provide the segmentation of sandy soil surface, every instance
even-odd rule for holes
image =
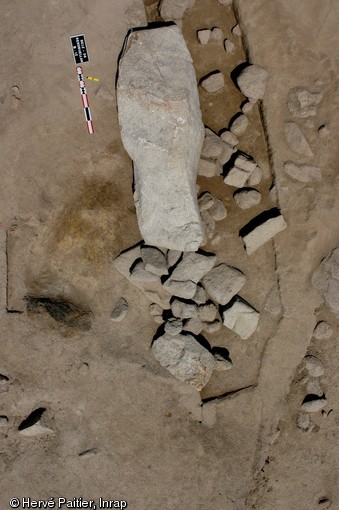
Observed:
[[[233,6],[220,6],[216,0],[198,0],[183,18],[183,33],[192,56],[198,80],[217,68],[223,72],[227,81],[223,91],[210,95],[199,87],[203,123],[217,132],[226,127],[245,99],[229,77],[234,67],[248,60],[265,68],[269,75],[264,101],[249,113],[250,124],[238,147],[253,155],[263,169],[263,179],[257,187],[263,198],[257,209],[242,210],[235,206],[232,191],[218,178],[197,178],[201,190],[209,190],[226,204],[228,217],[217,223],[215,236],[204,248],[217,254],[218,259],[240,268],[248,277],[242,296],[262,312],[258,330],[247,342],[225,329],[207,337],[211,344],[228,347],[233,363],[232,371],[215,373],[201,393],[173,378],[153,357],[149,346],[156,327],[148,312],[149,300],[113,268],[113,260],[121,251],[141,240],[132,196],[132,164],[121,143],[115,96],[117,61],[128,29],[159,20],[156,2],[136,0],[33,1],[30,5],[14,0],[3,6],[0,100],[1,123],[2,183],[0,194],[0,293],[2,333],[0,371],[0,503],[4,510],[12,497],[46,500],[50,498],[126,500],[130,509],[186,508],[307,510],[338,507],[338,476],[338,316],[329,310],[310,281],[321,260],[339,245],[338,225],[339,211],[338,152],[338,88],[339,6],[333,1],[236,0]],[[289,227],[251,256],[245,254],[238,230],[255,215],[274,206],[279,207]],[[328,401],[324,409],[313,414],[307,431],[297,426],[298,416],[310,382],[302,360],[306,354],[319,357],[325,370],[318,382]],[[95,134],[87,133],[69,36],[85,33],[91,61],[83,65],[85,76],[99,77],[100,82],[86,81]],[[297,85],[324,94],[315,117],[294,119],[287,108],[288,92]],[[284,137],[284,124],[296,121],[311,146],[313,157],[294,154]],[[234,55],[226,55],[222,39],[202,47],[196,37],[197,29],[219,27],[238,46]],[[317,182],[298,182],[283,171],[287,161],[321,167],[322,179]],[[122,295],[130,304],[126,318],[117,324],[109,318],[115,303]],[[334,332],[328,339],[318,339],[312,334],[318,321],[326,321]],[[34,410],[41,414],[42,429],[22,428],[22,423]],[[234,37],[231,29],[239,22],[243,37]],[[324,138],[318,130],[324,124],[329,132]],[[51,308],[40,305],[46,299]]]

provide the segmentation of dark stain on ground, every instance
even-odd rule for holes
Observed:
[[[27,313],[37,313],[46,312],[57,322],[80,331],[89,331],[92,326],[92,313],[88,310],[86,310],[77,306],[73,303],[60,299],[54,299],[42,297],[34,297],[30,296],[26,298],[27,304]]]

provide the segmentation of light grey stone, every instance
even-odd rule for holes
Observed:
[[[184,331],[188,331],[194,334],[195,335],[199,335],[203,329],[203,325],[201,320],[200,317],[192,317],[194,318],[187,319],[185,322],[183,329]]]
[[[242,209],[248,209],[257,206],[261,201],[261,193],[255,189],[247,188],[243,189],[238,190],[240,191],[235,192],[233,197],[236,204]]]
[[[187,281],[182,281],[170,280],[164,282],[163,287],[172,295],[186,299],[192,299],[196,292],[197,286],[195,282],[189,280]]]
[[[160,276],[168,274],[166,259],[164,255],[161,251],[154,247],[146,246],[141,247],[141,256],[143,261],[145,265],[145,269],[150,272],[156,275]]]
[[[207,384],[212,374],[215,364],[215,360],[212,354],[195,339],[192,335],[184,334],[173,336],[165,334],[153,341],[152,350],[153,354],[160,364],[164,367],[174,376],[178,379],[185,382],[190,383],[193,387],[199,391]]]
[[[249,232],[243,235],[242,236],[243,240],[246,250],[247,254],[250,255],[280,232],[284,230],[287,226],[287,225],[282,215],[280,213],[277,215],[269,218],[262,223],[255,227]]]
[[[273,205],[276,205],[278,202],[278,196],[277,187],[274,185],[270,188],[269,193],[269,197]]]
[[[235,166],[241,169],[250,173],[251,175],[254,170],[255,170],[257,165],[254,159],[251,157],[245,154],[239,154],[235,160]]]
[[[296,117],[300,118],[304,118],[312,116],[316,116],[317,112],[317,106],[321,101],[323,97],[323,93],[312,93],[308,91],[305,87],[297,87],[290,89],[288,96],[288,110],[290,114]]]
[[[251,172],[247,170],[242,169],[236,166],[233,166],[227,173],[224,177],[224,183],[230,186],[238,188],[243,188],[251,175]]]
[[[244,274],[239,270],[224,263],[221,263],[210,271],[203,279],[203,284],[205,289],[212,299],[218,303],[218,304],[225,305],[239,292],[244,285],[246,281]]]
[[[300,412],[297,417],[297,427],[302,430],[304,431],[308,431],[310,426],[310,419],[309,414],[302,412]]]
[[[223,38],[223,34],[222,30],[218,27],[214,27],[211,31],[211,40],[214,41],[219,41]]]
[[[2,415],[1,417],[0,415],[0,427],[4,427],[8,425],[8,420],[7,416]]]
[[[119,322],[123,320],[126,316],[128,311],[128,304],[126,300],[122,297],[117,301],[117,302],[112,312],[110,317],[112,321]]]
[[[313,379],[309,381],[308,381],[306,385],[306,390],[308,394],[312,394],[316,395],[320,397],[324,394],[323,390],[318,379]]]
[[[222,132],[220,136],[221,140],[230,145],[234,147],[238,144],[238,140],[236,136],[231,131],[227,130],[223,132]]]
[[[219,176],[221,172],[221,168],[216,161],[212,160],[207,160],[202,158],[199,160],[198,167],[198,175],[206,177],[212,177]]]
[[[321,377],[324,373],[324,368],[322,363],[320,359],[315,356],[311,355],[309,355],[304,358],[305,367],[308,373],[311,377]]]
[[[167,262],[168,268],[172,268],[178,261],[180,258],[182,254],[182,252],[181,251],[173,250],[168,250],[167,255]]]
[[[204,322],[203,325],[203,330],[207,332],[212,334],[220,330],[221,324],[221,323],[218,319],[215,320],[211,322]]]
[[[176,335],[180,334],[183,328],[183,324],[182,320],[175,318],[170,318],[165,324],[164,328],[166,333],[172,336],[176,336]]]
[[[234,54],[236,52],[237,48],[235,44],[230,40],[229,39],[225,39],[224,42],[224,46],[226,53],[230,54]]]
[[[194,67],[181,31],[176,25],[133,31],[127,39],[123,55],[120,60],[117,88],[117,99],[119,120],[122,140],[126,150],[134,162],[135,186],[137,197],[137,214],[140,231],[147,245],[184,251],[195,251],[199,247],[204,235],[197,204],[195,189],[197,170],[204,134]],[[167,58],[174,53],[176,58]]]
[[[202,45],[206,45],[209,41],[211,36],[211,30],[209,29],[202,29],[197,31],[197,36],[199,41]]]
[[[221,165],[223,165],[228,162],[236,150],[232,145],[228,144],[223,142],[223,150],[217,160]]]
[[[238,24],[234,26],[231,31],[233,35],[237,37],[241,37],[242,36],[242,32],[239,25]]]
[[[312,283],[317,290],[322,296],[328,309],[335,314],[339,313],[339,248],[336,248],[322,260],[319,266],[313,274],[312,279]]]
[[[250,99],[257,100],[262,100],[264,96],[265,92],[268,75],[267,71],[259,66],[255,65],[249,65],[242,70],[239,74],[237,78],[237,84],[243,94]]]
[[[237,334],[243,339],[247,339],[254,334],[258,325],[260,314],[250,305],[238,297],[235,297],[222,314],[223,320],[223,324]]]
[[[140,261],[136,263],[131,272],[131,278],[132,282],[134,281],[143,283],[152,282],[159,282],[160,280],[158,276],[146,270],[144,262],[141,259]]]
[[[326,125],[321,125],[318,129],[318,133],[321,138],[324,138],[328,136],[330,131]]]
[[[247,114],[247,113],[251,112],[256,103],[256,102],[252,100],[253,101],[247,101],[242,105],[241,110],[243,114]]]
[[[149,307],[149,311],[150,315],[155,316],[157,316],[162,315],[163,311],[162,307],[156,303],[152,303]]]
[[[171,309],[174,316],[174,317],[182,319],[186,319],[196,317],[198,317],[198,306],[194,303],[189,303],[182,301],[178,299],[174,299],[171,305]]]
[[[213,237],[215,228],[215,222],[211,215],[210,216],[209,211],[202,211],[201,213],[201,217],[204,227],[206,239],[210,239]],[[205,241],[204,244],[206,244]]]
[[[195,0],[160,0],[159,11],[162,18],[166,21],[178,20],[182,19],[187,9],[193,8],[195,4]]]
[[[196,292],[192,299],[193,299],[193,301],[199,305],[206,303],[207,299],[206,293],[204,288],[203,288],[201,284],[198,284],[196,290]]]
[[[132,247],[122,252],[114,259],[113,264],[116,269],[126,278],[130,281],[130,269],[134,262],[141,257],[141,249],[140,244]]]
[[[200,82],[203,89],[208,92],[212,93],[216,92],[220,90],[224,87],[225,83],[225,81],[223,73],[219,71],[217,71],[205,77]]]
[[[312,157],[313,153],[307,141],[300,128],[293,122],[287,122],[284,126],[284,131],[286,140],[289,146],[292,150],[298,154],[303,155],[308,157]]]
[[[245,114],[240,114],[231,122],[230,126],[230,130],[234,135],[239,136],[243,134],[246,130],[249,124],[249,121]]]
[[[296,180],[300,182],[320,181],[322,176],[320,168],[315,166],[305,165],[297,165],[291,162],[286,162],[284,165],[284,169],[287,175]]]
[[[224,204],[221,200],[217,199],[215,199],[214,203],[210,209],[208,211],[211,217],[216,221],[220,221],[226,218],[227,216],[227,212],[226,208]]]
[[[316,325],[315,330],[314,328],[313,334],[314,338],[318,340],[326,340],[330,338],[333,334],[333,330],[331,326],[325,321],[319,321]]]
[[[327,400],[324,396],[324,398],[316,398],[316,397],[312,400],[310,400],[303,403],[301,407],[301,410],[306,412],[309,413],[317,412],[327,405]]]
[[[214,205],[215,201],[215,200],[211,193],[209,192],[204,192],[199,196],[198,201],[199,211],[204,211],[209,209]]]
[[[156,303],[164,309],[169,308],[170,304],[170,294],[164,290],[160,281],[157,281],[155,286],[157,290],[154,290],[154,285],[152,282],[149,286],[153,288],[145,288],[144,284],[139,284],[139,288],[143,291],[144,295],[152,302]]]
[[[201,153],[201,157],[207,159],[216,159],[220,156],[224,149],[224,143],[219,136],[214,133],[213,131],[208,128],[205,128],[205,136],[203,144]]]
[[[162,324],[164,321],[163,316],[161,315],[154,315],[153,318],[154,322],[158,324]]]
[[[188,252],[183,254],[182,260],[181,260],[173,271],[169,279],[170,280],[182,281],[186,281],[190,280],[196,283],[198,283],[201,278],[211,270],[216,260],[216,256],[213,254],[205,254],[204,252],[200,253],[198,252],[192,253],[188,253]]]
[[[258,185],[261,181],[263,177],[263,173],[262,169],[258,166],[256,166],[252,173],[246,182],[247,185],[250,186],[254,186]]]
[[[199,306],[198,310],[199,316],[202,322],[212,322],[216,319],[218,311],[217,308],[214,303],[210,301],[206,303]]]

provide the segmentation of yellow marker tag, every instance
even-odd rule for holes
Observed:
[[[100,80],[99,78],[92,77],[90,76],[85,77],[89,80],[97,82],[101,81]]]

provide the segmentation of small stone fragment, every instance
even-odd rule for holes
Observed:
[[[212,218],[216,221],[220,221],[226,218],[227,216],[227,212],[226,208],[224,204],[221,200],[217,199],[215,199],[214,203],[210,209],[209,208],[209,213]]]
[[[327,307],[334,313],[339,313],[339,248],[336,248],[322,260],[319,266],[314,273],[312,277],[312,283],[322,296]]]
[[[303,403],[301,407],[301,410],[306,412],[308,413],[317,412],[327,405],[327,399],[324,395],[324,397],[319,397],[316,395],[307,395],[305,398]]]
[[[268,74],[266,70],[256,65],[249,65],[240,72],[237,78],[237,84],[243,94],[250,99],[255,101],[263,99],[265,93],[266,85]]]
[[[296,117],[300,118],[304,118],[317,115],[317,106],[323,98],[323,93],[310,93],[306,88],[302,87],[296,87],[291,89],[290,89],[288,97],[288,109],[290,114]]]
[[[167,262],[168,268],[172,268],[178,261],[180,258],[182,254],[182,252],[177,250],[168,250],[167,255]]]
[[[194,303],[189,303],[182,301],[178,299],[174,299],[171,306],[171,309],[174,317],[182,319],[186,319],[196,317],[198,316],[198,306]]]
[[[211,193],[209,192],[204,192],[199,196],[198,201],[199,211],[204,211],[209,209],[214,205],[215,201],[215,200]]]
[[[280,232],[285,229],[287,225],[283,217],[277,207],[270,210],[263,212],[252,220],[244,227],[240,230],[239,234],[243,239],[243,240],[247,254],[250,255]]]
[[[277,187],[274,185],[272,185],[269,191],[269,196],[271,201],[273,205],[276,205],[278,202],[278,196]]]
[[[324,394],[323,390],[318,379],[309,380],[306,386],[306,390],[308,394],[312,394],[316,395],[320,397]]]
[[[1,416],[0,417],[0,427],[3,427],[7,425],[8,423],[8,417],[3,415]]]
[[[239,25],[238,24],[236,25],[232,28],[232,34],[237,37],[241,37],[242,35],[242,33]]]
[[[206,293],[204,289],[201,284],[198,284],[196,290],[196,292],[192,299],[193,299],[193,301],[199,305],[206,303],[207,299]]]
[[[319,321],[316,326],[313,332],[313,336],[318,340],[325,340],[329,339],[332,335],[333,334],[333,330],[329,324],[325,321]]]
[[[143,261],[140,259],[140,261],[136,263],[131,272],[131,280],[133,281],[149,283],[150,282],[157,282],[159,281],[159,277],[153,273],[150,272],[145,269],[145,265]]]
[[[165,367],[171,374],[180,380],[190,383],[193,387],[199,391],[207,384],[212,374],[215,364],[215,360],[211,352],[201,345],[192,335],[186,334],[181,334],[174,336],[164,334],[153,342],[152,347],[152,351],[155,357],[161,365]]]
[[[214,265],[217,257],[213,254],[201,251],[199,252],[186,252],[184,253],[181,261],[177,265],[170,276],[169,280],[182,281],[186,282],[186,281],[190,280],[196,283],[198,283],[202,277],[210,271]]]
[[[211,93],[216,92],[220,90],[224,87],[225,83],[224,75],[220,71],[216,71],[211,74],[203,78],[200,83],[203,89],[208,92]]]
[[[221,172],[221,168],[220,167],[216,161],[206,160],[202,158],[199,161],[198,168],[198,172],[197,170],[198,175],[206,177],[212,177],[219,176]]]
[[[222,153],[224,149],[224,143],[219,136],[214,133],[213,131],[208,128],[205,128],[205,136],[203,144],[201,153],[201,157],[207,159],[217,159]]]
[[[203,284],[207,292],[218,304],[225,305],[239,292],[244,285],[246,281],[244,274],[239,270],[224,263],[221,263],[210,271],[203,279]]]
[[[155,316],[157,316],[162,315],[163,311],[163,310],[160,305],[159,305],[156,303],[152,303],[149,307],[149,311],[150,315]]]
[[[293,122],[287,122],[284,126],[284,131],[286,140],[289,146],[292,150],[298,154],[303,155],[308,157],[312,157],[313,153],[307,141],[300,128]]]
[[[310,426],[310,419],[309,414],[302,412],[300,412],[297,417],[297,427],[302,430],[304,431],[308,431]]]
[[[235,192],[233,196],[235,203],[242,209],[248,209],[257,206],[261,201],[261,193],[255,189],[251,188],[244,188]]]
[[[256,168],[256,162],[249,156],[243,153],[243,154],[238,155],[234,161],[233,166],[225,165],[224,169],[225,172],[224,183],[234,187],[243,188],[250,177]]]
[[[199,41],[202,45],[206,45],[209,41],[211,36],[211,30],[209,29],[202,29],[197,31],[197,36]]]
[[[216,318],[218,312],[217,308],[213,302],[209,301],[208,302],[204,304],[199,306],[198,310],[199,316],[202,322],[213,322]]]
[[[123,320],[127,314],[128,308],[128,304],[126,300],[122,297],[121,297],[116,304],[112,312],[110,317],[112,321],[119,322]]]
[[[199,335],[203,329],[203,325],[201,321],[200,317],[192,317],[194,318],[187,319],[184,324],[183,329],[184,331],[188,331],[194,334],[195,335]]]
[[[223,165],[228,162],[236,151],[236,149],[231,145],[223,142],[223,150],[217,160],[221,165]]]
[[[223,324],[237,334],[243,339],[248,339],[256,330],[258,325],[260,314],[251,305],[236,295],[222,312]]]
[[[143,246],[141,249],[141,256],[145,265],[145,269],[150,272],[156,275],[160,276],[168,274],[167,266],[166,263],[166,259],[164,255],[161,251],[154,247],[148,246]]]
[[[164,321],[163,316],[161,315],[154,315],[153,318],[154,322],[158,324],[162,324]]]
[[[258,166],[256,166],[256,167],[246,182],[247,185],[250,186],[254,186],[258,185],[261,181],[263,176],[263,172],[261,168]]]
[[[211,334],[216,332],[219,331],[220,327],[221,327],[221,323],[218,319],[215,320],[211,322],[204,322],[203,325],[203,330]]]
[[[226,53],[230,54],[234,54],[236,52],[237,48],[235,44],[230,40],[229,39],[225,39],[224,44],[224,46]]]
[[[322,176],[321,173],[321,169],[318,167],[306,165],[297,165],[291,162],[286,162],[284,165],[284,169],[287,175],[300,182],[320,181]]]
[[[249,124],[248,118],[243,114],[242,113],[237,115],[231,123],[229,128],[231,132],[235,135],[239,136],[243,134],[246,130]]]
[[[215,359],[215,370],[218,371],[224,371],[229,369],[232,368],[232,362],[229,356],[229,351],[225,348],[219,347],[215,347],[212,349],[212,353]]]
[[[253,108],[256,103],[255,101],[246,101],[242,104],[241,109],[242,113],[245,114],[249,113]]]
[[[238,140],[236,136],[231,131],[227,130],[226,130],[222,132],[220,136],[221,140],[230,145],[234,147],[238,144]]]
[[[189,280],[185,281],[168,280],[163,283],[163,288],[172,295],[186,299],[192,299],[196,292],[197,286],[195,282]]]
[[[327,126],[325,125],[321,125],[318,129],[319,136],[322,138],[324,138],[328,136],[329,132],[329,130]]]
[[[175,336],[181,333],[183,326],[182,320],[175,318],[170,318],[165,324],[164,328],[166,333],[172,336]]]
[[[221,29],[217,27],[216,27],[212,29],[211,34],[211,40],[216,41],[220,41],[223,37],[223,33]]]
[[[215,228],[215,222],[211,215],[210,216],[209,211],[202,211],[201,214],[201,219],[204,226],[205,234],[207,239],[211,239],[213,236]]]
[[[312,355],[309,355],[304,358],[305,366],[306,369],[311,377],[321,377],[324,373],[324,368],[322,363],[319,358],[316,357]]]

